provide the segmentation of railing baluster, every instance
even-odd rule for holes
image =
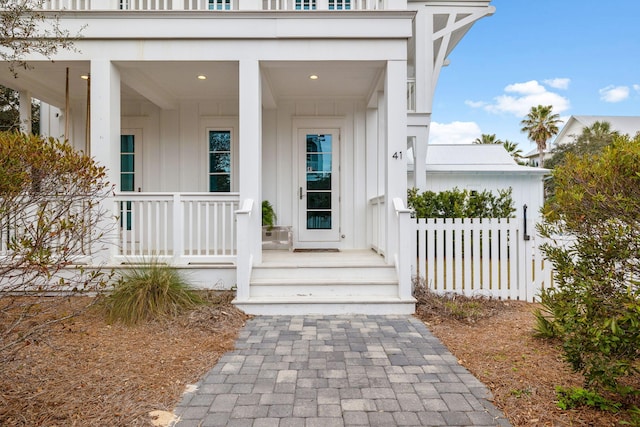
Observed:
[[[215,227],[214,229],[213,244],[214,254],[218,256],[219,244],[219,235],[218,231],[221,227]],[[218,217],[218,213],[219,205],[218,203],[214,203],[214,211],[213,218],[214,224],[219,224]]]
[[[222,233],[222,244],[221,246],[222,254],[226,253],[227,243],[227,232],[226,234],[225,229],[223,226]],[[221,224],[226,224],[225,218],[227,217],[226,212],[224,209],[224,205],[223,203],[222,215],[222,219]]]

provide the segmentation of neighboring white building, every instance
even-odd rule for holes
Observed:
[[[534,149],[528,152],[522,156],[522,161],[527,165],[534,167],[539,167],[539,161],[540,157],[538,149],[534,147]],[[552,147],[551,149],[552,144],[547,142],[547,148],[543,152],[543,156],[545,161],[551,158],[552,154],[551,153]]]
[[[581,134],[583,129],[591,126],[596,122],[608,122],[611,126],[611,131],[617,131],[622,134],[626,134],[633,137],[638,132],[640,132],[640,116],[588,116],[576,115],[569,118],[554,140],[554,141],[547,144],[547,149],[544,150],[544,157],[545,161],[552,157],[552,150],[560,145],[573,143],[577,137]],[[538,166],[539,158],[537,147],[523,156],[527,165]]]
[[[43,130],[56,137],[64,137],[108,167],[110,181],[116,183],[118,193],[107,203],[122,220],[111,253],[93,261],[114,265],[138,261],[151,255],[189,270],[201,286],[237,287],[237,301],[247,312],[413,312],[409,272],[398,254],[409,245],[400,231],[407,191],[407,149],[410,145],[416,153],[416,186],[427,189],[427,145],[434,91],[443,62],[476,20],[495,12],[488,0],[46,0],[45,13],[57,14],[63,27],[82,34],[74,51],[61,51],[52,62],[37,56],[27,58],[32,69],[20,71],[16,80],[5,66],[0,68],[0,84],[20,91],[24,104],[32,97],[43,101]],[[351,255],[374,247],[383,258],[353,261],[348,270],[334,259],[322,262],[275,260],[261,251],[261,200],[270,200],[281,224],[292,227],[292,246],[297,249],[332,249]],[[332,291],[321,295],[311,282],[301,286],[295,271],[308,278],[333,268],[335,283],[353,283],[387,276],[384,290],[361,293]],[[281,283],[295,283],[295,291],[276,288]]]
[[[553,142],[552,146],[556,147],[560,145],[574,142],[575,137],[579,136],[584,128],[590,127],[596,122],[608,122],[611,126],[611,131],[617,131],[621,134],[627,134],[633,137],[638,132],[640,132],[640,116],[571,116],[560,131]]]
[[[523,206],[527,206],[527,217],[532,228],[539,218],[544,199],[542,180],[550,172],[546,169],[518,165],[509,153],[499,144],[471,144],[467,145],[433,145],[429,147],[426,164],[427,184],[426,189],[436,192],[450,190],[455,187],[479,192],[487,190],[497,194],[497,190],[512,189],[512,196],[516,210],[513,216],[523,217]]]

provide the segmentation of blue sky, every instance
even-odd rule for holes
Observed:
[[[496,13],[477,21],[450,56],[450,65],[442,70],[435,94],[430,143],[470,143],[482,133],[495,134],[499,139],[517,142],[524,153],[536,148],[520,130],[520,121],[533,105],[552,105],[564,120],[573,115],[640,115],[640,0],[616,0],[606,1],[584,0],[494,0],[491,4],[496,7]]]

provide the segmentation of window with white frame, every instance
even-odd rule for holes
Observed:
[[[232,174],[231,167],[231,131],[227,130],[208,130],[208,158],[209,166],[208,170],[209,192],[231,192],[231,178]]]
[[[316,8],[316,0],[296,0],[295,3],[295,10],[315,10]]]
[[[231,10],[231,0],[209,0],[208,3],[208,9],[211,10]]]

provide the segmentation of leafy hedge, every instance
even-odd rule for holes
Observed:
[[[497,196],[486,190],[481,192],[465,190],[461,190],[457,188],[440,192],[426,191],[420,194],[416,188],[408,190],[408,206],[415,211],[415,216],[419,218],[506,218],[511,217],[515,211],[511,188],[499,190]]]

